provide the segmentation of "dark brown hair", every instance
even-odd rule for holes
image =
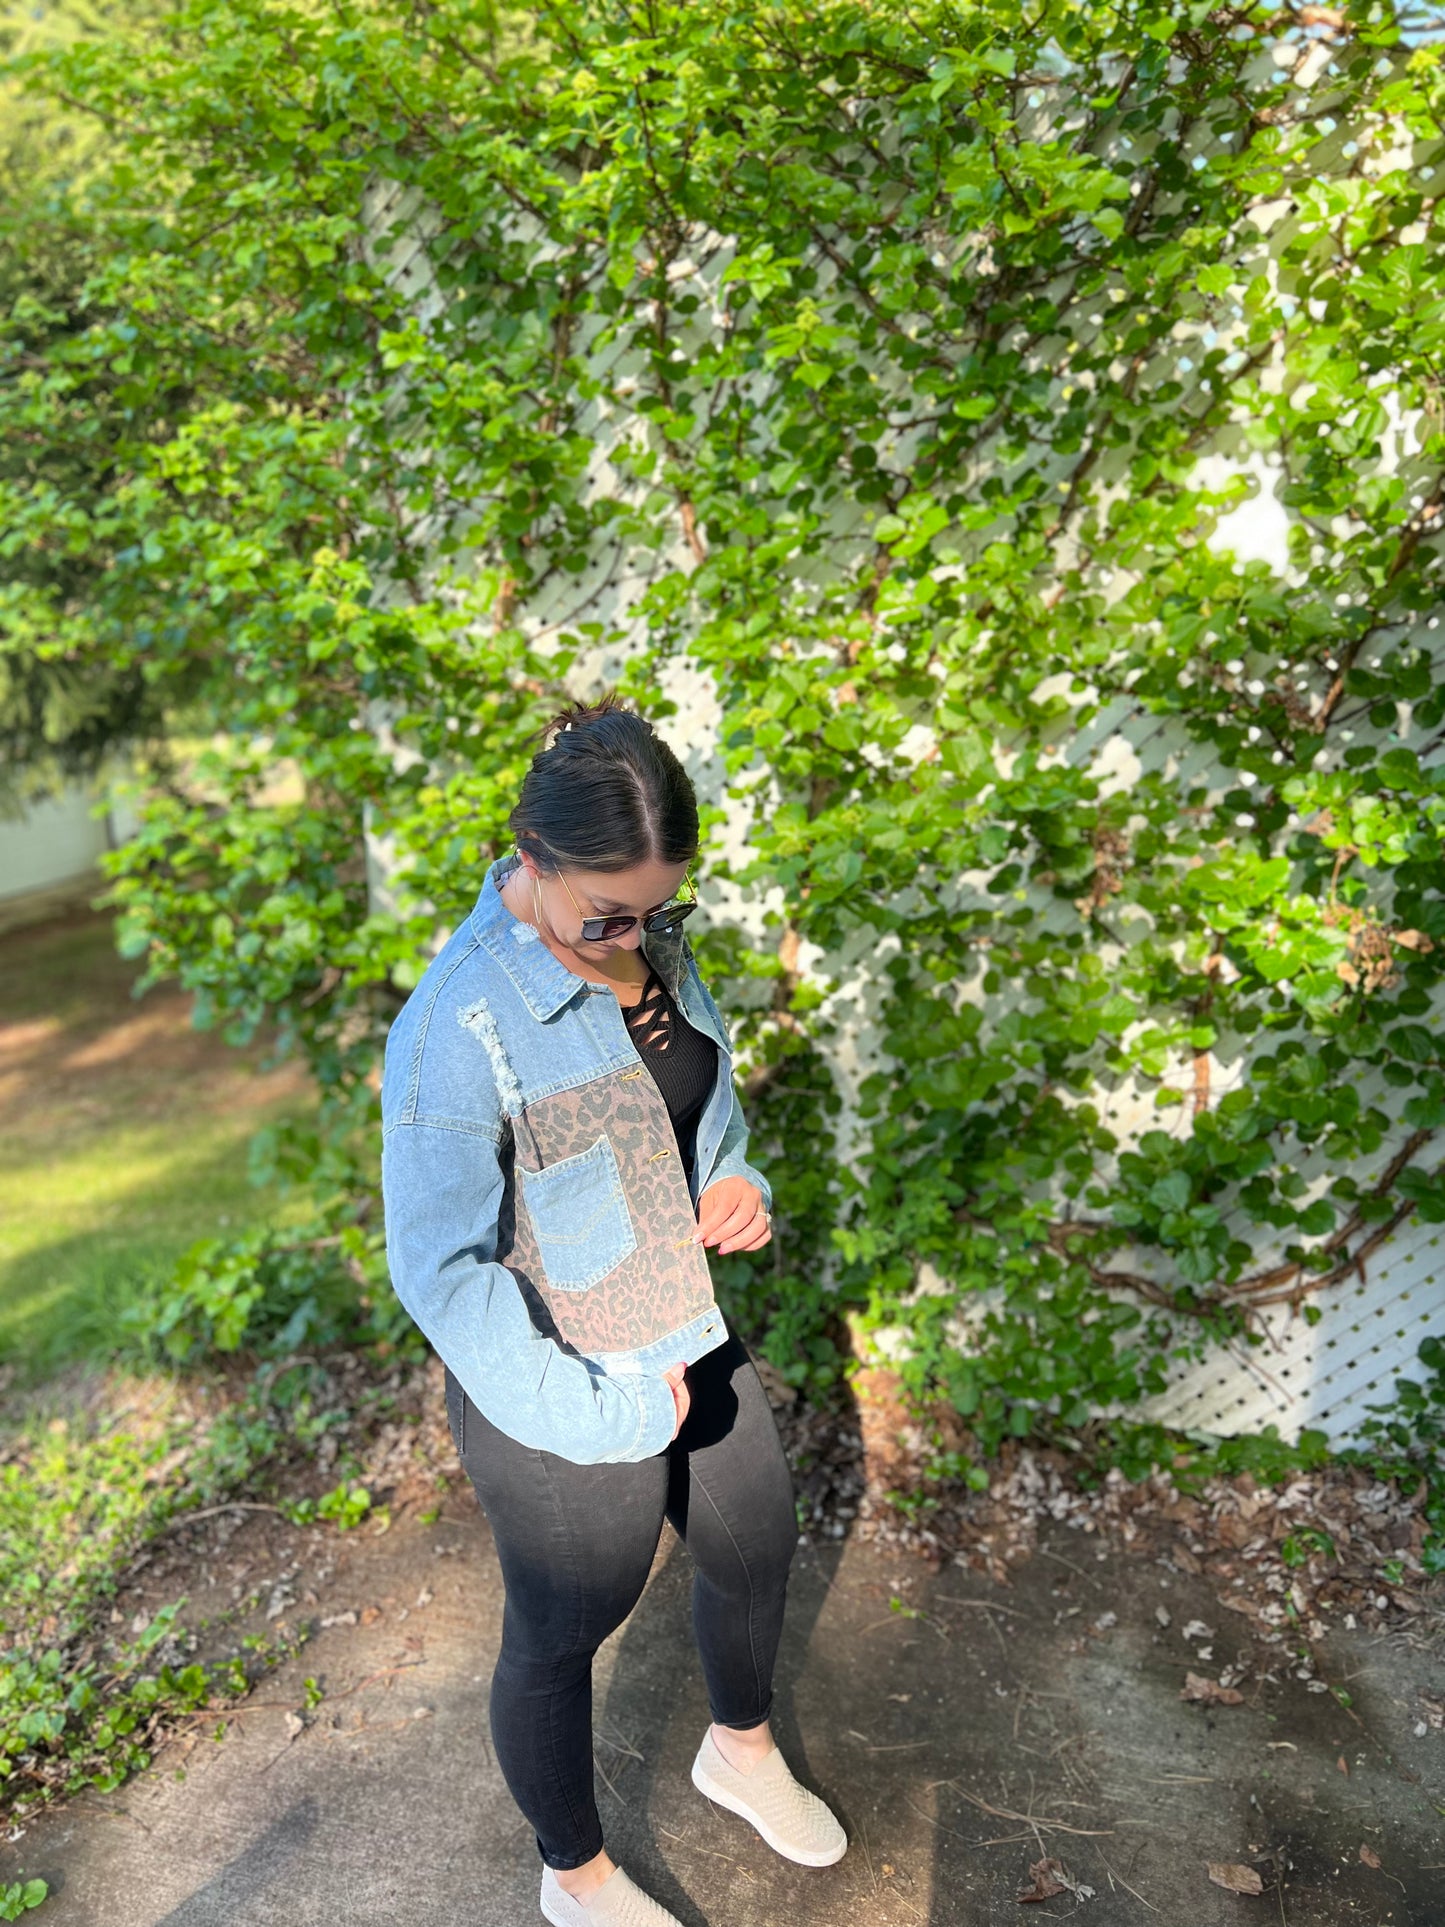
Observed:
[[[656,735],[651,724],[608,691],[594,703],[572,702],[553,714],[536,734],[542,740],[556,730],[552,743],[534,755],[519,798],[507,819],[520,847],[525,847],[545,876],[564,867],[601,872],[621,871],[649,861],[665,864],[692,863],[699,848],[699,819],[693,783],[669,746]]]

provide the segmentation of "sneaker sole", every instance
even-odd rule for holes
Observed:
[[[693,1785],[710,1800],[745,1819],[774,1851],[798,1864],[819,1867],[835,1864],[846,1853],[848,1844],[846,1837],[836,1849],[810,1851],[787,1844],[750,1809],[726,1790],[720,1787],[694,1762],[691,1773]]]

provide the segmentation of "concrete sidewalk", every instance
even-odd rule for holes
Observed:
[[[1352,1707],[1293,1678],[1244,1686],[1246,1704],[1211,1708],[1179,1700],[1187,1670],[1216,1673],[1244,1642],[1208,1584],[1058,1528],[1006,1591],[957,1566],[938,1573],[867,1543],[799,1549],[791,1585],[774,1729],[794,1770],[828,1800],[849,1830],[850,1852],[832,1869],[805,1870],[777,1857],[743,1821],[704,1802],[687,1777],[708,1714],[689,1623],[690,1560],[668,1528],[641,1604],[599,1655],[595,1676],[596,1782],[610,1852],[688,1927],[967,1927],[1079,1916],[1084,1927],[1234,1927],[1249,1920],[1295,1927],[1438,1927],[1445,1918],[1444,1738],[1421,1713],[1440,1698],[1445,1669],[1423,1641],[1358,1639],[1326,1656]],[[219,1746],[205,1723],[129,1786],[40,1820],[4,1854],[0,1879],[44,1876],[53,1892],[35,1920],[58,1927],[535,1927],[540,1860],[492,1758],[487,1732],[488,1689],[503,1601],[488,1529],[468,1493],[454,1490],[437,1524],[401,1519],[383,1537],[335,1540],[336,1562],[308,1622],[351,1609],[368,1622],[323,1629],[265,1684]],[[1019,1904],[1033,1862],[1053,1856],[1074,1884],[1037,1906]],[[1207,1862],[1243,1864],[1261,1872],[1263,1894],[1242,1896],[1210,1882]],[[1183,1635],[1194,1619],[1216,1629],[1209,1663]],[[305,1676],[316,1675],[328,1697],[306,1714]]]

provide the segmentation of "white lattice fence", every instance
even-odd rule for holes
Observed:
[[[1173,1426],[1227,1435],[1254,1432],[1271,1423],[1290,1441],[1305,1427],[1316,1428],[1338,1443],[1354,1439],[1372,1404],[1387,1402],[1398,1379],[1421,1376],[1415,1353],[1422,1338],[1440,1331],[1445,1309],[1445,1248],[1440,1227],[1407,1222],[1390,1235],[1363,1265],[1364,1277],[1341,1284],[1311,1300],[1321,1315],[1315,1324],[1287,1306],[1268,1307],[1258,1315],[1264,1343],[1256,1347],[1236,1343],[1178,1374],[1167,1391],[1147,1403],[1146,1415]]]

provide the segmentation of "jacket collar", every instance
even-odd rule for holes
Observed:
[[[516,919],[501,899],[500,890],[521,859],[513,852],[491,863],[469,920],[474,936],[499,962],[516,985],[533,1016],[545,1023],[581,990],[592,988],[591,981],[572,972],[554,955],[533,926]],[[678,999],[686,964],[686,937],[681,928],[671,933],[642,933],[642,950],[674,999]]]

